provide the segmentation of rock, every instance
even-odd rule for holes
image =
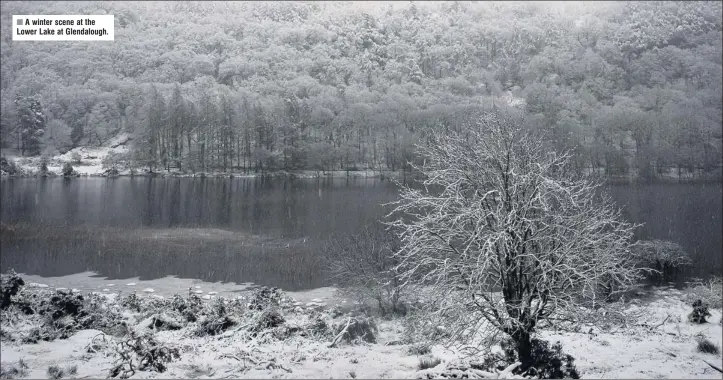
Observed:
[[[135,283],[130,283],[126,284],[126,286],[134,286],[137,284]]]
[[[76,293],[80,292],[80,290],[76,288],[73,288],[71,291],[71,293]]]
[[[106,286],[111,287],[115,286],[115,284],[109,284]]]
[[[210,295],[214,295],[218,294],[218,292],[212,291],[207,293]]]
[[[211,296],[207,294],[207,295],[202,296],[201,298],[205,300],[210,300],[211,298]]]
[[[57,291],[65,291],[68,289],[64,287],[59,287],[54,289]]]
[[[318,303],[322,302],[322,300],[317,298],[315,298],[310,301],[312,302]]]
[[[198,285],[195,286],[196,289],[200,289],[202,287]]]
[[[155,292],[155,290],[151,288],[147,288],[142,290],[144,291],[142,292],[151,293]]]
[[[204,292],[201,290],[196,290],[194,291],[193,292],[193,293],[197,294],[201,294]]]
[[[105,288],[101,290],[104,292],[108,292],[110,290],[106,288]]]

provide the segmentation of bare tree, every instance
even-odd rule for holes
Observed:
[[[637,246],[634,252],[638,256],[639,264],[649,269],[654,275],[658,276],[658,280],[661,282],[667,281],[676,275],[681,267],[690,266],[692,261],[688,253],[677,243],[670,241],[657,240],[638,242]]]
[[[634,225],[622,221],[620,212],[608,197],[598,192],[599,183],[574,173],[570,163],[570,155],[551,152],[541,135],[523,127],[521,119],[496,112],[483,114],[476,123],[461,133],[435,135],[428,147],[419,147],[426,159],[417,169],[424,174],[423,187],[402,186],[401,194],[391,215],[403,215],[389,224],[401,230],[402,246],[398,254],[400,276],[405,283],[417,284],[430,292],[432,304],[425,317],[444,324],[442,329],[433,323],[429,327],[454,342],[471,342],[490,333],[504,332],[516,342],[518,355],[524,370],[531,364],[531,336],[538,322],[564,310],[578,309],[584,299],[596,300],[601,282],[621,290],[641,278],[631,252]]]
[[[337,234],[327,239],[322,247],[326,269],[341,288],[359,301],[365,304],[371,301],[376,303],[382,315],[390,313],[404,313],[404,306],[402,301],[403,291],[400,280],[394,269],[398,263],[393,255],[399,248],[399,239],[395,234],[388,230],[380,223],[371,223],[363,226],[353,234]]]

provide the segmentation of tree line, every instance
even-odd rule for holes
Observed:
[[[103,2],[29,3],[3,2],[2,23],[9,26],[12,14],[115,14],[116,39],[112,42],[13,42],[7,34],[1,39],[0,135],[4,149],[16,149],[23,155],[51,154],[82,146],[101,146],[122,132],[133,137],[133,150],[125,159],[154,170],[175,168],[183,171],[309,169],[401,169],[416,156],[415,145],[441,129],[457,130],[480,108],[513,105],[525,109],[526,119],[551,135],[560,147],[575,152],[575,166],[611,175],[634,173],[647,178],[668,174],[721,174],[721,4],[717,2],[613,2],[573,4],[490,2],[392,3],[360,4],[313,2]]]

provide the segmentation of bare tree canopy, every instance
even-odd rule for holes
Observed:
[[[563,309],[577,308],[582,300],[599,298],[600,284],[622,288],[635,282],[640,274],[630,253],[635,225],[622,221],[620,211],[609,198],[597,192],[600,184],[571,171],[569,154],[550,151],[541,135],[522,127],[522,120],[496,112],[483,114],[477,122],[461,133],[435,134],[429,147],[420,147],[426,160],[419,169],[425,176],[421,190],[404,185],[394,211],[405,215],[390,224],[401,229],[402,247],[399,254],[401,278],[406,282],[421,285],[436,297],[430,314],[444,323],[452,340],[472,341],[483,325],[508,334],[516,341],[523,368],[530,356],[530,336],[538,322]]]

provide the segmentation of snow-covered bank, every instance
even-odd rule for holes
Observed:
[[[97,292],[110,295],[114,294],[127,295],[135,292],[141,295],[152,295],[159,297],[169,298],[176,294],[186,294],[189,289],[200,297],[209,296],[209,300],[220,297],[235,298],[259,287],[252,283],[233,283],[209,282],[191,278],[167,277],[149,280],[142,280],[137,277],[118,279],[111,279],[99,276],[94,272],[84,272],[70,275],[54,277],[45,277],[22,273],[18,273],[31,288],[40,284],[50,289],[78,290],[83,293]],[[285,291],[286,294],[303,303],[316,302],[330,306],[342,306],[351,302],[339,296],[334,287],[324,287],[299,291]]]
[[[376,320],[375,340],[367,342],[363,340],[332,344],[337,333],[351,318],[366,319],[360,313],[347,314],[334,305],[338,304],[333,287],[298,293],[284,293],[276,307],[253,308],[263,291],[249,292],[251,286],[205,283],[200,281],[170,278],[148,281],[133,279],[114,280],[114,286],[86,275],[85,283],[80,282],[83,276],[44,279],[33,276],[24,276],[26,285],[21,290],[25,299],[33,294],[49,296],[55,293],[72,301],[73,294],[84,294],[87,301],[101,302],[90,315],[103,319],[99,312],[117,316],[136,334],[150,333],[157,345],[177,349],[180,357],[167,363],[165,372],[135,369],[132,378],[327,378],[423,378],[447,376],[462,371],[473,379],[486,372],[471,369],[469,357],[455,349],[433,346],[426,356],[440,358],[440,363],[432,368],[419,370],[420,356],[410,352],[411,345],[404,344],[403,319]],[[685,291],[663,288],[654,288],[640,293],[628,303],[628,309],[640,311],[643,317],[626,327],[605,332],[586,326],[565,330],[543,329],[537,335],[552,342],[560,340],[566,352],[572,354],[582,378],[720,378],[720,374],[708,366],[705,361],[721,366],[721,356],[696,352],[696,339],[705,338],[721,347],[721,308],[712,309],[709,323],[697,325],[687,321],[686,316],[690,310]],[[57,366],[67,374],[77,367],[76,377],[106,378],[119,361],[117,349],[124,334],[113,334],[95,329],[78,329],[66,339],[22,343],[24,333],[38,327],[39,316],[24,315],[12,306],[2,312],[2,366],[7,371],[25,365],[18,373],[31,378],[48,378],[48,367]],[[218,313],[219,304],[233,323],[215,334],[198,334],[200,327],[205,326],[210,313]],[[179,328],[171,327],[179,317],[179,303],[190,308],[193,297],[206,306],[195,305],[199,318],[196,322],[179,322]],[[270,310],[278,310],[283,322],[260,329],[249,329]],[[172,288],[193,290],[193,296],[169,297]],[[59,293],[53,289],[59,285],[83,287]],[[138,298],[134,298],[120,288],[135,289]],[[69,315],[57,320],[67,322]],[[99,285],[108,287],[97,292]]]
[[[84,147],[74,149],[62,155],[49,157],[47,165],[49,176],[61,176],[63,166],[67,163],[71,163],[78,176],[84,177],[131,176],[143,177],[148,176],[182,178],[252,178],[267,177],[304,178],[308,179],[321,178],[402,178],[405,174],[399,171],[381,170],[344,170],[320,171],[308,170],[257,172],[248,172],[235,170],[189,173],[180,171],[176,169],[167,170],[157,170],[151,173],[144,169],[138,169],[134,171],[127,169],[119,170],[117,174],[111,175],[108,170],[103,164],[103,159],[111,153],[123,153],[127,148],[123,147],[111,148],[107,147],[99,148],[89,148]],[[41,157],[23,157],[12,155],[5,155],[5,158],[17,168],[17,172],[11,174],[3,170],[1,176],[24,177],[37,177],[40,173]],[[79,154],[81,158],[80,163],[71,157],[72,154]]]

